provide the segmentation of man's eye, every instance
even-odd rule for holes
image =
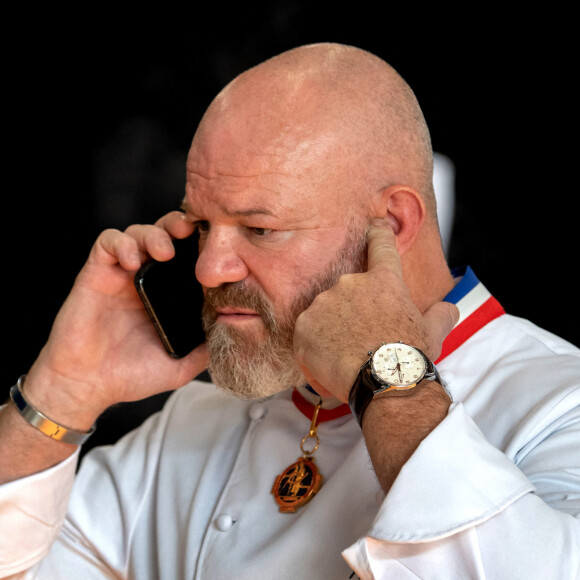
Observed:
[[[210,228],[209,223],[208,221],[201,220],[194,223],[200,233],[206,233],[208,232]]]
[[[257,236],[264,236],[272,232],[274,230],[270,229],[257,227],[253,227],[249,229]]]

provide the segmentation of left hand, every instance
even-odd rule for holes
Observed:
[[[363,273],[343,275],[333,287],[317,296],[310,306],[297,318],[294,336],[294,349],[297,360],[310,384],[323,396],[333,396],[344,402],[348,402],[349,393],[361,366],[368,357],[368,351],[376,349],[381,343],[401,341],[419,348],[433,361],[440,353],[443,341],[458,320],[458,311],[454,304],[443,302],[436,303],[422,313],[418,310],[403,279],[400,258],[396,248],[395,235],[385,220],[375,220],[368,230],[368,271]]]

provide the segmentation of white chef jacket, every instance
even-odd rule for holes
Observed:
[[[0,578],[29,569],[25,578],[254,579],[443,578],[580,579],[580,354],[577,348],[521,319],[505,314],[472,324],[489,302],[489,294],[479,282],[457,300],[462,316],[457,328],[467,335],[436,365],[455,399],[447,417],[421,444],[402,470],[386,497],[381,492],[356,421],[349,415],[319,425],[320,446],[313,457],[325,481],[314,499],[295,513],[280,513],[271,492],[275,477],[300,456],[300,442],[311,422],[296,408],[288,391],[259,402],[242,401],[217,391],[212,384],[196,382],[174,392],[162,410],[114,446],[96,448],[84,458],[65,513],[76,464],[75,456],[50,469],[0,487]],[[473,334],[464,326],[479,328]]]

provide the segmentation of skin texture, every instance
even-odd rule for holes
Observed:
[[[356,48],[325,44],[303,47],[276,57],[241,75],[217,96],[198,127],[188,158],[184,213],[173,212],[153,226],[132,226],[124,232],[108,230],[99,237],[54,325],[49,341],[28,373],[24,392],[33,404],[54,420],[75,429],[88,429],[108,405],[138,399],[182,385],[207,367],[209,361],[205,345],[180,361],[169,359],[161,349],[133,287],[133,274],[147,258],[170,259],[174,253],[170,239],[186,237],[198,226],[202,235],[196,275],[206,289],[242,282],[264,294],[278,314],[289,311],[297,296],[308,289],[318,274],[331,266],[351,232],[368,233],[368,271],[342,276],[336,284],[319,294],[297,320],[294,335],[295,363],[321,394],[344,401],[368,350],[386,341],[404,340],[435,358],[457,318],[456,307],[440,302],[453,285],[440,242],[431,180],[432,158],[428,132],[412,91],[386,63]],[[449,403],[436,383],[403,400],[386,398],[370,403],[363,431],[379,479],[386,491],[415,447],[445,416]],[[68,456],[74,448],[43,436],[25,423],[10,404],[0,416],[0,467],[5,481],[44,469]],[[252,313],[225,311],[220,321],[259,341],[265,335],[264,323]]]

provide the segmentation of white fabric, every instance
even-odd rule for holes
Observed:
[[[455,214],[455,177],[456,171],[454,163],[450,158],[440,153],[435,152],[433,156],[433,183],[437,206],[437,213],[443,247],[446,254],[448,254],[451,243]]]
[[[522,320],[505,315],[488,324],[437,366],[456,399],[446,419],[429,435],[403,469],[386,498],[380,492],[357,423],[349,416],[319,426],[320,446],[314,457],[325,480],[319,495],[295,514],[280,514],[270,492],[276,475],[298,458],[300,440],[308,432],[309,422],[294,406],[288,392],[262,402],[242,402],[217,392],[212,385],[197,382],[174,393],[163,410],[112,448],[95,449],[83,460],[61,533],[47,557],[29,571],[28,578],[251,579],[350,579],[352,567],[361,578],[457,578],[562,579],[580,578],[580,353],[576,348]],[[72,459],[48,471],[0,488],[0,576],[20,572],[45,553],[51,541],[46,529],[57,531],[75,466]]]

